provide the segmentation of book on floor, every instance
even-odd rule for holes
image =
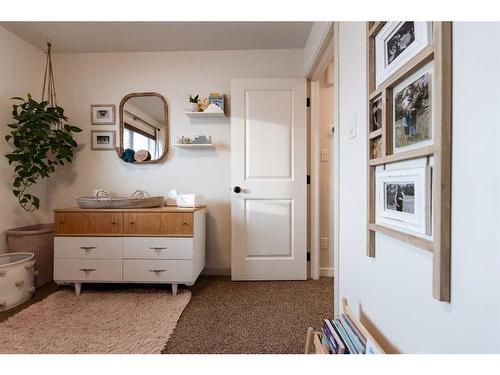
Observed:
[[[366,340],[356,326],[349,317],[345,314],[340,314],[340,320],[342,325],[350,339],[356,350],[360,354],[365,354],[366,350]]]
[[[350,340],[339,319],[335,319],[332,323],[335,330],[343,342],[346,348],[346,354],[357,354],[357,353],[354,346]]]
[[[323,328],[322,327],[323,334],[323,338],[325,342],[324,344],[329,348],[330,353],[335,354],[345,354],[345,346],[341,339],[336,332],[333,326],[331,321],[327,319],[324,319]]]

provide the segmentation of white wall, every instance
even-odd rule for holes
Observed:
[[[500,182],[499,124],[500,120],[500,24],[474,23],[455,23],[453,31],[453,146],[451,296],[451,303],[437,302],[432,296],[432,254],[377,233],[375,259],[366,257],[366,132],[365,94],[366,90],[365,23],[340,23],[340,30],[340,203],[340,295],[347,297],[351,306],[382,340],[383,346],[390,351],[416,353],[500,352],[500,240],[499,236]],[[357,115],[357,137],[349,140],[347,133]]]
[[[220,119],[189,119],[183,112],[189,93],[207,96],[211,91],[229,94],[231,78],[295,78],[303,76],[303,50],[253,50],[249,51],[162,52],[142,53],[59,54],[55,56],[58,95],[72,122],[85,130],[77,136],[80,147],[73,165],[67,167],[49,182],[50,208],[73,206],[75,196],[89,194],[94,188],[103,188],[115,194],[128,195],[141,188],[152,194],[166,195],[170,189],[201,194],[205,196],[207,205],[207,267],[212,268],[212,272],[228,271],[230,266],[230,118]],[[116,126],[90,126],[90,104],[113,103],[117,105],[127,93],[153,91],[163,94],[168,103],[172,145],[177,135],[191,135],[200,133],[212,135],[216,146],[215,151],[171,149],[167,161],[156,165],[140,166],[126,164],[120,161],[114,152],[90,150],[90,130],[111,129],[118,131],[118,118]]]
[[[0,253],[6,252],[5,231],[10,228],[42,222],[47,219],[47,186],[46,181],[42,181],[39,185],[32,189],[33,193],[41,199],[41,209],[35,213],[26,213],[19,205],[16,197],[12,194],[13,166],[9,166],[7,159],[3,156],[13,149],[4,139],[11,129],[5,125],[12,122],[12,106],[14,102],[10,98],[15,96],[26,97],[28,92],[32,93],[35,99],[39,100],[42,89],[43,76],[45,60],[44,54],[2,27],[0,27],[0,49],[1,53],[0,66],[0,179],[0,200],[1,204],[0,223]]]

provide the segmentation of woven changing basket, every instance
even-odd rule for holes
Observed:
[[[81,208],[90,209],[114,209],[137,208],[150,208],[159,207],[164,205],[164,196],[155,196],[151,197],[146,191],[138,190],[129,197],[110,197],[109,194],[102,190],[99,190],[95,197],[80,197],[76,198],[77,203]]]

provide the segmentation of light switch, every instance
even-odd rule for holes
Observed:
[[[327,162],[328,160],[328,151],[327,149],[323,149],[322,151],[321,149],[320,157],[320,161],[323,162]]]

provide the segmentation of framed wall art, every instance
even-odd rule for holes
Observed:
[[[367,256],[376,257],[376,235],[381,233],[431,253],[433,260],[432,296],[440,301],[450,301],[451,217],[451,198],[452,90],[452,22],[417,22],[411,21],[389,22],[380,21],[367,23],[367,122],[366,126],[367,138]],[[381,117],[381,128],[376,125]]]
[[[116,142],[116,131],[91,131],[91,145],[92,150],[98,151],[103,150],[115,150]]]
[[[100,104],[96,105],[91,105],[91,125],[114,125],[116,122],[116,112],[114,104]]]
[[[428,164],[417,167],[412,167],[400,169],[379,169],[376,173],[376,223],[395,227],[405,232],[417,235],[423,238],[431,239],[431,168]]]
[[[433,144],[433,125],[434,121],[433,116],[434,99],[433,92],[433,62],[429,62],[428,64],[406,78],[392,89],[392,120],[393,152],[396,153],[421,147]]]
[[[376,36],[375,41],[376,63],[376,78],[377,86],[384,82],[386,79],[400,68],[423,49],[430,44],[432,33],[432,22],[399,21],[401,22],[387,22]]]

